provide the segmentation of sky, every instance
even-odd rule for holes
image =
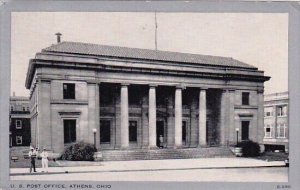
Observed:
[[[199,54],[231,57],[251,65],[258,67],[259,70],[263,70],[267,76],[271,76],[271,80],[265,83],[265,94],[288,91],[288,14],[284,13],[162,13],[158,12],[156,15],[157,21],[157,49],[160,50]],[[58,32],[62,33],[62,41],[70,41],[139,48],[151,49],[155,49],[155,12],[149,12],[145,13],[123,12],[12,12],[11,35],[11,96],[14,91],[16,96],[29,96],[29,91],[25,87],[25,83],[27,68],[29,63],[29,59],[34,58],[36,53],[49,46],[56,43],[56,37],[54,34]]]

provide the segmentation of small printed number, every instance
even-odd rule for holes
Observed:
[[[291,185],[277,185],[277,189],[290,189],[291,187]]]

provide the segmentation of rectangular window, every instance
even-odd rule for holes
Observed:
[[[285,105],[283,106],[278,106],[277,109],[277,116],[286,116],[287,114],[287,106]]]
[[[286,128],[285,124],[278,124],[277,129],[277,137],[280,138],[286,138]]]
[[[18,145],[22,145],[22,136],[16,136],[16,144]]]
[[[242,92],[242,105],[249,105],[249,94],[251,93],[247,92]]]
[[[15,126],[16,124],[16,129],[22,129],[22,120],[16,120]]]
[[[271,107],[268,107],[264,108],[264,115],[265,117],[269,117],[273,116],[273,108]]]
[[[137,142],[137,121],[129,121],[129,142]]]
[[[272,127],[270,125],[266,125],[265,128],[265,138],[271,138],[272,136]]]
[[[75,99],[75,84],[71,83],[64,83],[63,86],[63,98],[66,99]]]

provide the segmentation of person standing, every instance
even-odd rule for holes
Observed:
[[[43,148],[43,150],[41,154],[40,155],[42,159],[42,172],[48,172],[48,154],[45,148]]]
[[[163,136],[161,134],[159,137],[159,148],[163,148]]]
[[[29,158],[31,159],[30,174],[31,173],[33,168],[34,172],[37,172],[36,169],[35,165],[36,153],[33,147],[31,147],[28,156],[29,154]]]

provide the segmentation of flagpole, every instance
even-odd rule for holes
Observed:
[[[155,50],[157,50],[157,19],[156,10],[155,13]]]

